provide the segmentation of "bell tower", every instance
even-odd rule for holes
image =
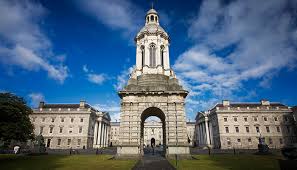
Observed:
[[[168,35],[163,28],[159,25],[159,15],[155,9],[150,9],[147,13],[145,19],[145,25],[139,32],[135,37],[136,49],[136,66],[131,76],[134,78],[143,74],[161,74],[174,77],[174,72],[170,69],[169,54],[169,47],[170,39]]]
[[[168,35],[159,23],[160,19],[156,10],[152,8],[147,13],[145,17],[145,24],[135,37],[136,51],[136,65],[131,74],[127,85],[117,93],[121,99],[121,109],[119,145],[117,151],[118,156],[129,155],[143,155],[144,135],[144,123],[147,118],[151,116],[156,116],[160,118],[162,125],[163,152],[164,156],[177,155],[189,155],[189,145],[187,135],[185,109],[184,110],[185,100],[188,93],[179,83],[173,71],[170,67],[169,58],[169,45],[170,39]]]

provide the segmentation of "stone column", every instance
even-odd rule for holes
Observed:
[[[97,146],[98,129],[98,124],[97,120],[95,121],[94,132],[93,144],[93,148],[96,144]]]
[[[102,123],[103,122],[99,121],[99,130],[97,143],[99,146],[100,147],[101,147],[101,143],[102,133]]]
[[[108,135],[109,127],[107,123],[106,126],[106,142],[105,143],[107,148],[108,146],[109,133]]]
[[[106,123],[102,122],[103,123],[102,126],[102,131],[101,134],[102,132],[101,146],[104,147],[105,137],[105,124]]]
[[[205,117],[205,128],[206,138],[206,142],[207,146],[210,146],[210,139],[209,132],[208,121],[208,117]]]

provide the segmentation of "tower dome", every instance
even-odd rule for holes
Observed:
[[[138,33],[135,38],[136,48],[136,66],[133,70],[131,77],[135,78],[141,75],[148,74],[160,74],[165,75],[171,77],[175,77],[173,70],[170,68],[169,57],[169,45],[170,41],[169,36],[164,29],[160,26],[159,21],[159,15],[155,9],[151,8],[146,14],[145,19],[145,24]]]

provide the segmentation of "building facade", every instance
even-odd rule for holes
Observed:
[[[154,139],[156,145],[163,145],[163,135],[162,122],[160,121],[156,121],[152,120],[154,121],[149,121],[144,123],[144,146],[150,146],[151,144],[151,140]],[[120,123],[121,122],[111,122],[110,141],[111,142],[110,145],[114,146],[118,146],[119,142],[119,137],[120,129],[119,131]],[[195,138],[195,122],[187,122],[187,134],[189,146],[194,146]]]
[[[119,143],[119,147],[117,147],[117,152],[118,156],[127,155],[143,155],[144,137],[144,122],[148,117],[153,116],[159,117],[162,123],[163,134],[162,134],[164,149],[164,154],[168,155],[181,154],[189,155],[189,149],[187,139],[186,119],[184,106],[185,104],[185,99],[188,93],[179,83],[173,71],[170,67],[169,58],[169,44],[170,40],[168,35],[159,23],[159,15],[154,9],[150,9],[145,18],[145,25],[135,37],[136,49],[136,65],[131,74],[127,85],[121,90],[118,93],[121,99],[121,117]]]
[[[66,149],[71,148],[84,149],[96,147],[104,147],[108,146],[109,140],[108,142],[109,136],[110,118],[108,113],[101,112],[92,107],[84,101],[79,102],[81,103],[75,104],[47,104],[43,102],[40,102],[39,107],[33,110],[33,112],[30,116],[31,121],[34,126],[34,134],[43,136],[45,141],[46,147],[53,149]]]
[[[260,136],[265,138],[265,142],[269,145],[270,148],[279,148],[296,142],[296,137],[294,127],[294,121],[292,111],[289,107],[279,103],[271,103],[267,100],[263,100],[259,103],[231,103],[225,99],[221,104],[217,104],[209,111],[198,113],[196,119],[196,133],[197,137],[196,142],[200,147],[209,147],[225,149],[237,148],[248,149],[256,149],[258,146]]]

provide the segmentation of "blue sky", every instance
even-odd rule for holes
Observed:
[[[79,0],[69,1],[58,0],[22,1],[0,0],[0,92],[12,92],[25,98],[31,106],[36,106],[40,99],[50,103],[77,103],[82,99],[102,110],[109,111],[114,120],[119,118],[120,101],[116,91],[124,86],[128,78],[129,72],[135,63],[135,54],[134,37],[144,24],[144,17],[146,12],[150,7],[151,1],[145,0],[134,1],[130,0]],[[209,109],[216,103],[225,98],[235,102],[257,102],[263,98],[276,102],[281,102],[290,106],[297,105],[297,25],[297,1],[292,0],[248,1],[221,1],[217,0],[197,1],[175,1],[160,1],[154,2],[155,9],[159,12],[161,25],[169,34],[171,38],[170,51],[170,62],[182,84],[190,93],[187,98],[186,111],[188,119],[193,119],[198,111]]]

